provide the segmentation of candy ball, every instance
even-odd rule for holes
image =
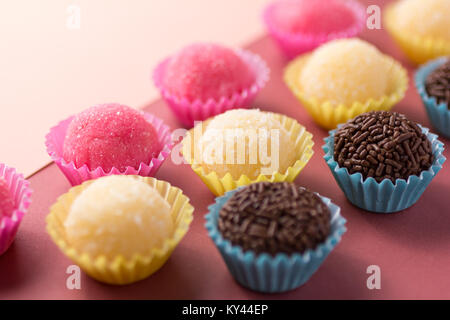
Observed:
[[[425,1],[421,0],[402,0],[396,4],[394,8],[395,22],[398,27],[408,33],[412,33],[419,36],[450,41],[450,1],[446,0],[429,0]]]
[[[364,180],[371,177],[378,182],[388,179],[395,183],[397,179],[407,180],[412,175],[420,176],[421,172],[429,169],[433,161],[432,147],[430,141],[417,124],[407,119],[404,115],[387,111],[373,111],[359,115],[346,123],[337,130],[334,137],[334,160],[338,162],[340,167],[345,167],[351,175],[360,172]]]
[[[319,34],[328,34],[345,30],[352,26],[356,21],[355,14],[345,5],[343,1],[335,0],[288,0],[286,1],[279,1],[275,7],[273,15],[274,22],[278,25],[281,30],[290,33],[297,33],[318,35]]]
[[[230,97],[234,92],[238,93],[244,89],[249,88],[255,80],[255,75],[247,64],[233,50],[219,45],[207,43],[198,43],[187,46],[177,53],[170,59],[165,71],[163,83],[170,93],[182,98],[185,98],[191,101],[198,99],[205,101],[211,98],[218,100],[223,97]]]
[[[152,248],[160,248],[165,240],[171,236],[174,228],[169,205],[156,190],[143,181],[133,176],[123,175],[112,175],[97,179],[77,196],[72,204],[64,224],[68,243],[81,253],[87,253],[92,259],[104,254],[109,260],[119,255],[129,258],[136,254],[148,254]]]
[[[305,63],[304,67],[299,77],[299,85],[302,91],[310,98],[314,98],[321,102],[329,101],[335,105],[343,104],[349,106],[356,102],[364,103],[371,98],[376,99],[381,97],[389,92],[389,83],[390,71],[393,65],[393,61],[388,61],[373,45],[358,39],[344,39],[330,42],[320,47],[312,53]]]
[[[256,179],[260,174],[269,175],[277,171],[284,173],[288,167],[293,165],[297,159],[294,149],[295,142],[290,134],[274,116],[273,114],[257,110],[235,109],[226,112],[213,118],[208,124],[197,146],[196,152],[201,154],[201,165],[206,172],[215,172],[222,178],[226,173],[230,173],[234,179],[239,179],[241,175],[245,175],[252,179]]]
[[[450,60],[447,60],[446,62],[431,72],[427,77],[425,83],[426,90],[429,96],[434,97],[438,104],[445,103],[450,110]]]
[[[128,166],[138,169],[141,162],[148,164],[152,158],[157,157],[161,149],[156,130],[151,123],[146,120],[141,112],[126,106],[117,104],[103,104],[88,109],[75,116],[68,127],[63,147],[63,159],[68,162],[73,161],[77,168],[86,165],[92,170],[101,166],[106,173],[114,167],[123,172]]]
[[[11,194],[10,188],[9,187],[6,181],[2,178],[0,178],[0,220],[4,217],[11,217],[12,214],[14,210],[14,200]]]
[[[280,182],[260,182],[248,185],[237,191],[226,201],[219,213],[218,228],[224,238],[230,241],[233,245],[241,247],[244,252],[251,251],[257,254],[268,253],[274,256],[280,253],[290,254],[303,253],[307,250],[313,250],[325,241],[330,234],[331,224],[331,214],[329,209],[318,195],[306,189],[297,187],[294,183]]]

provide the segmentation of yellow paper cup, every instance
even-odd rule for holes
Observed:
[[[389,78],[391,82],[388,87],[392,89],[388,94],[376,99],[371,98],[364,102],[355,102],[350,106],[342,104],[335,106],[331,101],[319,102],[316,98],[307,96],[300,88],[298,83],[301,71],[311,54],[306,54],[300,56],[291,62],[286,68],[284,72],[284,81],[293,93],[299,100],[318,125],[327,130],[331,130],[336,128],[338,124],[344,123],[360,114],[371,111],[385,110],[389,110],[404,97],[406,91],[408,86],[408,79],[407,72],[399,63],[389,56],[384,56],[388,63],[392,64],[391,74]]]
[[[183,155],[190,165],[193,170],[216,196],[220,196],[231,190],[241,186],[248,185],[252,183],[264,181],[277,182],[292,182],[309,161],[313,154],[313,147],[314,143],[312,139],[312,134],[307,131],[305,127],[299,124],[296,120],[280,114],[271,113],[293,137],[296,137],[295,145],[292,147],[296,150],[297,158],[296,162],[284,172],[275,172],[271,175],[264,175],[260,174],[256,179],[252,179],[245,175],[241,175],[239,179],[235,180],[229,172],[224,176],[220,177],[216,172],[205,172],[204,168],[194,162],[194,158],[193,153],[195,149],[193,140],[195,128],[191,129],[182,141],[183,147],[182,151]],[[208,119],[202,123],[203,131],[207,128]]]
[[[147,254],[135,254],[130,260],[120,255],[111,260],[102,255],[94,258],[89,256],[87,253],[79,252],[67,242],[65,233],[64,222],[71,206],[76,197],[88,186],[95,180],[87,181],[77,186],[73,187],[65,194],[59,197],[56,203],[51,207],[50,212],[46,219],[47,225],[47,231],[50,235],[52,239],[65,255],[73,261],[84,271],[90,276],[98,281],[110,284],[120,285],[129,284],[143,279],[149,276],[162,267],[188,230],[189,226],[193,219],[193,206],[189,204],[189,199],[182,192],[179,188],[173,187],[167,182],[158,180],[154,178],[135,176],[139,179],[154,187],[169,204],[171,208],[171,213],[175,226],[173,236],[165,240],[161,248],[151,248]]]
[[[416,64],[421,64],[439,57],[450,55],[450,42],[443,39],[438,39],[420,36],[413,34],[407,30],[400,30],[396,24],[395,11],[394,9],[395,3],[390,5],[385,9],[384,20],[387,30],[409,59]],[[417,23],[421,23],[419,20]]]

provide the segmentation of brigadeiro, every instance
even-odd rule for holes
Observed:
[[[430,168],[433,158],[430,142],[417,124],[407,119],[404,115],[393,112],[370,112],[359,116],[350,121],[337,130],[334,137],[334,160],[338,162],[341,167],[347,168],[350,173],[360,172],[364,178],[373,177],[378,183],[387,178],[393,182],[399,178],[407,180],[410,175],[418,176],[421,172]]]
[[[419,68],[415,75],[415,82],[417,90],[421,97],[429,118],[434,128],[445,137],[449,139],[450,135],[450,61],[448,57],[443,57],[432,61]]]
[[[127,174],[147,176],[152,176],[170,152],[172,145],[169,128],[159,119],[152,115],[121,104],[110,103],[93,106],[62,122],[57,126],[51,129],[46,141],[48,153],[61,169],[73,185],[79,184],[83,181],[111,174]]]
[[[331,132],[331,136],[327,139],[326,154],[325,158],[339,184],[351,202],[370,211],[385,212],[390,212],[403,210],[415,203],[431,180],[441,167],[445,159],[442,155],[443,145],[436,140],[437,136],[429,133],[428,129],[422,127],[398,113],[385,111],[373,111],[358,116]]]
[[[258,291],[267,292],[279,292],[293,289],[305,283],[316,270],[338,242],[345,231],[345,219],[340,216],[338,207],[331,203],[330,200],[308,190],[287,182],[258,182],[229,192],[224,196],[216,199],[216,204],[211,206],[206,225],[213,240],[220,251],[232,274],[242,285]]]
[[[158,65],[153,74],[154,83],[178,119],[186,126],[192,127],[195,121],[200,121],[234,108],[246,107],[268,80],[269,70],[265,62],[257,55],[248,51],[232,49],[218,44],[210,43],[194,43],[183,48]]]
[[[435,98],[438,104],[444,103],[448,108],[450,104],[450,60],[447,58],[446,62],[429,74],[426,80],[426,87],[427,93],[431,96]]]
[[[420,68],[415,75],[415,84],[425,106],[429,118],[434,128],[441,134],[447,138],[450,138],[450,65],[450,61],[448,57],[444,57],[432,61]]]

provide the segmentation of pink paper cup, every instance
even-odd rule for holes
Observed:
[[[11,194],[14,199],[15,207],[11,217],[4,217],[0,219],[0,255],[5,253],[11,245],[16,235],[21,222],[31,203],[32,190],[29,186],[29,182],[25,180],[22,174],[17,173],[15,169],[0,163],[0,177],[6,181],[9,187]]]
[[[235,51],[250,68],[255,75],[255,81],[250,87],[234,93],[228,97],[224,96],[217,100],[212,98],[205,101],[198,99],[191,101],[183,97],[179,97],[173,94],[164,86],[163,81],[167,65],[170,59],[170,57],[162,61],[155,69],[153,73],[153,82],[160,92],[162,96],[180,122],[187,128],[192,128],[195,121],[202,121],[231,109],[242,108],[248,107],[249,104],[260,90],[265,86],[269,78],[270,71],[264,60],[257,55],[249,51],[239,49]]]
[[[273,17],[274,11],[279,4],[287,0],[282,0],[273,2],[266,6],[263,12],[263,20],[270,35],[276,42],[288,58],[291,59],[301,54],[312,50],[324,43],[335,39],[355,37],[360,34],[364,27],[366,18],[365,8],[361,4],[354,0],[343,1],[343,4],[347,6],[353,13],[356,19],[354,24],[347,29],[327,34],[318,34],[318,35],[298,33],[290,33],[280,29]]]
[[[170,128],[160,119],[148,113],[143,113],[146,120],[153,125],[157,133],[159,142],[163,147],[159,154],[148,163],[141,162],[138,169],[128,166],[124,172],[114,167],[107,173],[102,167],[98,167],[92,170],[86,165],[77,168],[74,162],[66,162],[63,157],[63,147],[67,129],[74,116],[62,121],[57,125],[51,128],[49,133],[46,136],[46,143],[47,151],[51,158],[57,165],[73,186],[80,184],[84,181],[115,174],[120,175],[138,175],[142,176],[153,177],[161,165],[170,154],[174,144],[171,134]]]

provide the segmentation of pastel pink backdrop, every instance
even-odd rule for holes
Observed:
[[[50,161],[44,146],[44,137],[49,128],[61,120],[94,104],[106,102],[118,102],[139,108],[157,97],[157,92],[150,80],[151,69],[163,58],[178,48],[193,41],[215,41],[233,46],[242,45],[262,32],[263,27],[260,21],[260,9],[267,0],[135,0],[131,1],[121,0],[17,0],[0,2],[0,106],[2,114],[0,118],[0,161],[16,168],[27,176]],[[67,26],[73,16],[72,6],[80,8],[80,29],[73,29]]]

